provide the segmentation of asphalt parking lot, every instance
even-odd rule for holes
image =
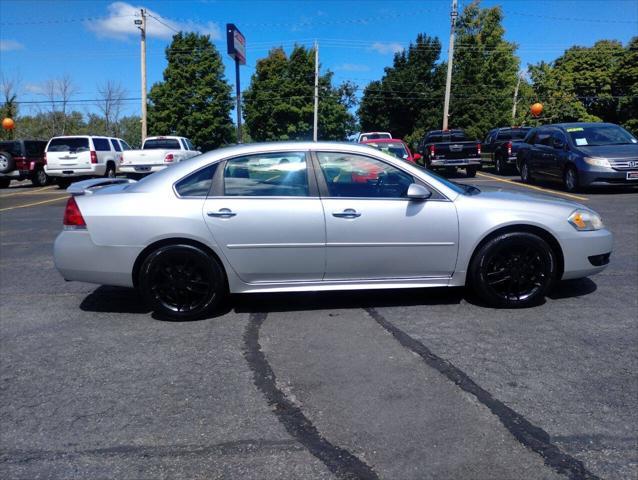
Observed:
[[[597,210],[616,237],[610,268],[593,278],[560,283],[542,306],[519,310],[487,309],[461,289],[255,295],[233,297],[225,314],[202,321],[179,323],[155,320],[133,290],[64,282],[52,265],[52,243],[60,228],[66,194],[55,187],[33,188],[26,183],[0,190],[0,478],[237,479],[514,479],[589,478],[636,479],[638,474],[638,190],[594,190],[569,197]],[[510,177],[497,177],[488,170],[467,183],[533,192]],[[563,198],[567,193],[536,188]]]

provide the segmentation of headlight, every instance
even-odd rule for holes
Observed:
[[[593,231],[602,229],[604,225],[600,216],[592,211],[580,209],[575,211],[569,216],[568,221],[576,230],[583,231]]]
[[[610,163],[606,158],[584,157],[583,160],[590,165],[594,166],[603,167],[611,167]]]

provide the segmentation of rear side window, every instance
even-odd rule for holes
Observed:
[[[431,135],[433,136],[429,136],[426,140],[426,143],[439,143],[443,140],[442,139],[441,135]]]
[[[162,139],[156,138],[158,139],[149,139],[144,142],[143,148],[144,150],[153,149],[167,149],[180,150],[180,142],[176,139]]]
[[[217,168],[217,162],[204,168],[196,172],[181,180],[176,184],[175,188],[178,194],[182,197],[206,197],[211,187],[213,177]]]
[[[7,142],[0,142],[0,150],[8,153],[14,156],[22,156],[21,148],[20,143],[15,141],[11,141]]]
[[[224,172],[224,194],[228,196],[308,196],[308,185],[305,152],[280,152],[259,154],[236,158],[227,161]]]
[[[116,151],[121,152],[122,150],[119,143],[116,139],[110,139],[111,143]]]
[[[47,149],[48,152],[80,152],[89,150],[89,142],[88,138],[84,137],[70,137],[66,138],[53,138],[50,142]]]
[[[101,138],[94,138],[93,141],[94,146],[96,151],[110,151],[111,149],[109,145],[109,141],[107,139]]]

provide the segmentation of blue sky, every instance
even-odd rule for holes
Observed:
[[[381,77],[384,67],[391,65],[393,52],[406,46],[420,31],[440,38],[444,46],[443,59],[447,55],[450,0],[414,1],[288,1],[158,0],[122,2],[78,0],[1,0],[0,5],[0,72],[6,77],[20,79],[19,101],[43,101],[42,85],[48,79],[68,74],[77,88],[75,109],[84,112],[96,110],[92,103],[79,101],[97,98],[98,85],[108,80],[121,82],[131,98],[140,97],[139,35],[134,26],[132,14],[144,6],[160,21],[149,18],[148,59],[148,86],[160,80],[165,66],[164,49],[168,44],[174,29],[188,29],[210,34],[216,46],[223,54],[228,79],[234,84],[233,62],[227,57],[224,30],[226,23],[235,23],[246,36],[248,61],[242,69],[242,87],[248,86],[256,60],[266,55],[269,48],[281,45],[289,50],[295,42],[310,46],[315,38],[319,43],[321,68],[333,70],[336,82],[350,79],[362,87],[368,82]],[[638,33],[638,0],[565,0],[543,1],[521,0],[483,0],[482,6],[502,5],[505,15],[506,38],[518,44],[522,66],[542,60],[550,61],[574,44],[588,46],[601,39],[615,39],[625,43]],[[126,106],[125,114],[139,114],[139,101],[131,100]],[[26,114],[31,107],[23,105],[20,110]],[[460,7],[470,0],[459,0]]]

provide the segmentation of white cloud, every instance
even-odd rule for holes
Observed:
[[[361,72],[365,72],[370,70],[370,67],[368,65],[362,64],[343,63],[343,64],[338,65],[333,69],[336,71]]]
[[[38,84],[30,83],[26,83],[23,88],[24,92],[30,94],[42,94],[44,93],[44,89],[42,85]]]
[[[371,48],[381,54],[396,53],[402,51],[404,48],[400,43],[396,42],[390,42],[386,43],[380,42],[373,43]]]
[[[19,50],[24,49],[24,45],[19,42],[12,40],[0,40],[0,51],[8,51]]]
[[[108,16],[94,21],[86,22],[85,26],[100,37],[108,37],[122,40],[132,35],[139,35],[139,30],[134,23],[134,19],[139,19],[140,11],[144,6],[134,6],[125,2],[118,1],[110,4],[108,8]],[[211,22],[203,24],[192,21],[181,21],[171,20],[150,9],[146,9],[148,14],[147,19],[147,36],[152,37],[170,39],[178,31],[193,31],[211,36],[211,40],[217,40],[221,38],[221,30],[218,24]]]

